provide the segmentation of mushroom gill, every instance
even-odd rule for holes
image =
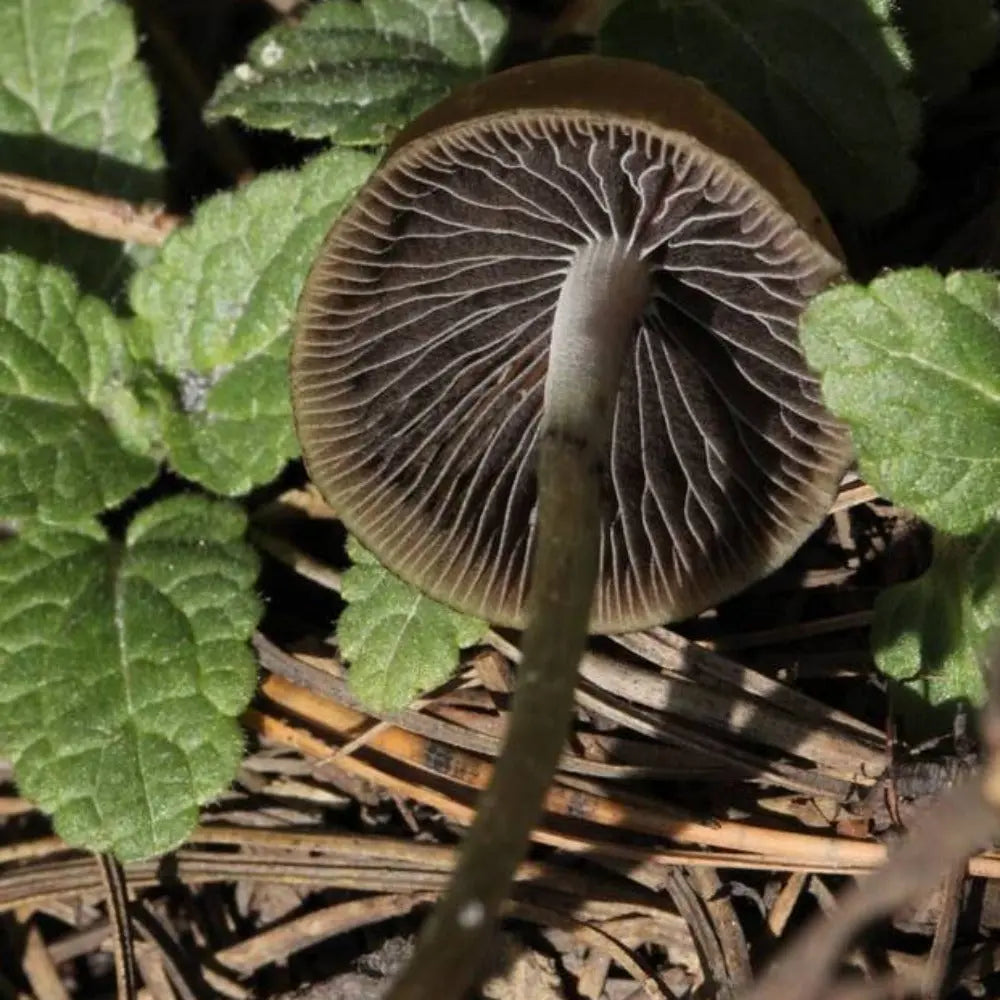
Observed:
[[[782,563],[817,524],[847,461],[843,429],[825,412],[796,340],[796,319],[805,302],[840,273],[840,265],[750,175],[691,136],[625,116],[584,110],[528,109],[475,118],[415,139],[392,155],[331,233],[308,282],[295,349],[295,412],[309,472],[346,523],[385,564],[438,600],[501,624],[523,627],[535,528],[535,462],[553,320],[571,263],[582,248],[613,241],[645,270],[649,291],[623,360],[603,481],[599,570],[590,630],[620,631],[683,618],[725,598]],[[608,298],[628,294],[611,282]]]
[[[414,958],[388,1000],[452,1000],[470,983],[553,772],[565,735],[585,632],[622,630],[690,615],[742,588],[786,559],[824,515],[849,455],[846,433],[824,409],[796,339],[796,320],[807,299],[841,274],[835,240],[793,172],[751,127],[699,84],[654,67],[589,56],[518,67],[453,96],[410,125],[326,240],[303,293],[292,361],[293,406],[309,473],[349,527],[387,566],[438,599],[501,624],[526,628],[512,716],[492,783],[482,797],[450,888],[426,925]]]

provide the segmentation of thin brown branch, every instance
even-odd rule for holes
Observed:
[[[245,975],[253,973],[266,965],[285,960],[294,953],[343,933],[405,915],[418,906],[434,899],[438,893],[391,893],[336,903],[323,909],[307,913],[254,935],[216,953],[215,961],[226,968]]]
[[[124,200],[16,174],[0,173],[0,211],[32,218],[54,219],[69,227],[104,239],[159,247],[181,221],[180,217],[165,212],[161,206],[131,203]]]

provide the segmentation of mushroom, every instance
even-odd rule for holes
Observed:
[[[824,516],[850,455],[846,432],[827,412],[797,343],[796,320],[807,299],[843,274],[837,243],[815,203],[789,167],[754,129],[699,83],[647,64],[584,55],[528,64],[485,79],[424,113],[399,136],[379,168],[326,238],[301,299],[292,360],[293,405],[308,472],[348,526],[389,568],[443,602],[503,625],[523,628],[522,661],[507,742],[468,837],[451,887],[428,922],[413,962],[391,993],[391,1000],[458,998],[471,978],[543,800],[568,728],[577,667],[588,632],[624,631],[689,616],[740,590],[784,562]]]

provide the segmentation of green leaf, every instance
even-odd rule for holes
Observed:
[[[246,518],[236,506],[185,495],[159,503],[137,515],[124,543],[108,540],[94,523],[58,527],[36,523],[0,551],[0,749],[13,758],[19,790],[54,815],[56,829],[70,843],[132,859],[157,855],[179,845],[197,821],[197,807],[215,797],[232,780],[244,747],[236,717],[252,695],[256,671],[248,642],[261,610],[253,589],[258,564],[251,548],[242,541]]]
[[[128,6],[115,0],[0,0],[0,170],[21,173],[130,200],[154,199],[160,195],[162,158],[155,136],[158,123],[157,99],[143,67],[136,57],[137,39]],[[9,218],[4,219],[4,249],[17,249],[39,259],[61,263],[73,270],[89,291],[108,292],[118,286],[129,261],[124,247],[52,223]]]
[[[920,106],[906,84],[910,61],[900,35],[889,25],[890,0],[835,2],[828,0],[625,0],[606,18],[597,43],[604,54],[647,60],[700,79],[746,117],[790,161],[826,208],[863,221],[878,217],[901,205],[912,189],[918,173],[909,153],[918,138]]]
[[[210,119],[234,116],[255,127],[287,130],[301,137],[332,139],[343,145],[375,145],[387,142],[403,125],[458,86],[481,75],[493,64],[506,31],[506,19],[490,0],[364,0],[359,4],[345,0],[329,0],[310,9],[299,25],[278,27],[260,37],[249,50],[247,61],[236,67],[220,84],[206,111]]]
[[[123,326],[101,300],[81,295],[70,275],[58,268],[45,266],[15,254],[0,255],[0,433],[0,517],[39,515],[55,520],[77,520],[115,505],[155,477],[158,462],[152,456],[155,429],[130,387],[132,364],[125,349]]]
[[[982,662],[987,642],[1000,624],[1000,524],[994,522],[978,535],[964,538],[935,534],[934,558],[930,569],[917,579],[888,589],[876,600],[872,639],[878,668],[917,698],[897,698],[918,730],[927,718],[926,707],[961,702],[978,706],[986,699]]]
[[[237,495],[272,479],[298,448],[291,420],[288,385],[288,356],[295,306],[311,262],[326,231],[374,166],[373,155],[343,149],[320,155],[300,171],[264,175],[236,193],[224,193],[206,201],[196,212],[193,223],[172,233],[155,263],[135,277],[130,297],[139,321],[134,330],[132,351],[174,382],[176,404],[164,415],[164,438],[171,463],[180,473],[219,493]]]
[[[355,564],[342,575],[341,595],[349,604],[341,613],[337,627],[337,640],[342,653],[350,663],[349,680],[352,689],[361,702],[378,712],[391,712],[403,708],[421,695],[444,683],[454,672],[458,664],[460,649],[474,644],[482,638],[488,627],[487,623],[458,613],[423,595],[387,570],[352,537],[347,551]]]
[[[957,95],[967,88],[970,73],[984,64],[997,46],[998,34],[998,16],[991,0],[950,0],[946,3],[941,0],[897,0],[894,17],[913,55],[915,82],[921,94],[933,101],[942,101]]]
[[[810,365],[822,375],[822,391],[828,406],[850,426],[862,473],[877,490],[945,531],[959,536],[973,532],[1000,516],[1000,286],[992,276],[975,272],[955,272],[946,279],[927,269],[893,272],[872,282],[869,286],[847,285],[824,292],[811,303],[801,320],[801,340]]]

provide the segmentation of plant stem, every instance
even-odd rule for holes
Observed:
[[[578,666],[585,644],[599,560],[602,487],[612,420],[623,361],[648,292],[647,268],[621,240],[608,239],[583,246],[570,264],[555,312],[538,453],[538,522],[522,660],[509,727],[490,787],[479,798],[477,814],[449,888],[424,926],[415,955],[385,1000],[458,1000],[477,976],[515,871],[524,854],[562,750],[571,715]]]

